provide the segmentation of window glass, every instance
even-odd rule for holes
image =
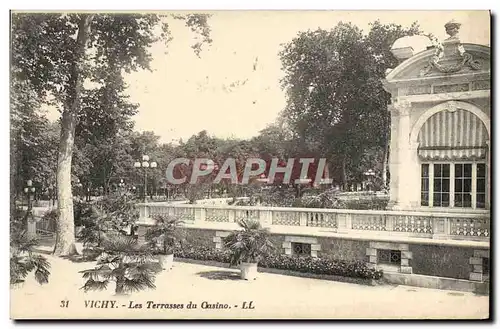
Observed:
[[[472,207],[472,163],[466,163],[464,164],[455,164],[455,175],[454,206],[466,208],[467,207]]]
[[[434,164],[434,180],[433,185],[434,189],[433,198],[433,206],[440,207],[449,207],[450,178],[450,164]]]
[[[424,206],[428,206],[429,204],[429,164],[422,164],[421,169],[421,205]]]
[[[486,206],[486,165],[484,164],[477,164],[476,179],[476,208],[483,208],[483,210]]]

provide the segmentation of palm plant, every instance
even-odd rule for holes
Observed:
[[[102,254],[98,257],[96,265],[94,268],[82,271],[83,278],[87,280],[82,288],[86,292],[92,290],[105,290],[111,281],[116,282],[115,293],[119,295],[142,290],[148,288],[155,288],[154,280],[157,270],[148,246],[137,244],[136,240],[131,237],[121,235],[117,235],[105,239],[102,243]]]
[[[169,216],[159,215],[154,217],[155,225],[149,229],[146,233],[145,238],[153,249],[155,253],[159,253],[167,255],[169,254],[173,254],[176,244],[182,237],[181,231],[179,229],[183,222],[180,218],[173,216]]]
[[[272,242],[269,238],[270,234],[268,228],[262,228],[260,223],[258,221],[250,220],[243,220],[237,223],[242,229],[233,232],[224,239],[224,246],[230,250],[231,254],[231,266],[237,265],[241,263],[257,263],[261,258],[267,256],[274,247]]]
[[[34,272],[35,279],[39,284],[43,284],[47,283],[50,275],[50,264],[44,256],[34,252],[34,248],[37,244],[36,238],[30,237],[25,230],[18,230],[19,226],[13,224],[10,239],[10,284],[18,284],[24,282],[29,273]]]
[[[154,254],[158,255],[160,263],[164,268],[169,269],[172,267],[173,261],[173,255],[176,245],[182,238],[182,234],[179,229],[183,222],[177,216],[167,216],[159,215],[154,217],[156,224],[146,232],[145,238]]]

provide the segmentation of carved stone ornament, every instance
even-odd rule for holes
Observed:
[[[411,108],[411,102],[405,101],[398,101],[389,105],[390,111],[398,115],[409,115]]]
[[[458,108],[458,106],[456,102],[454,101],[448,101],[450,102],[446,102],[444,105],[445,110],[452,113],[456,111]]]
[[[420,76],[424,76],[435,70],[446,74],[458,72],[466,66],[470,67],[473,70],[477,70],[481,69],[481,62],[473,59],[472,55],[466,52],[464,48],[460,43],[458,36],[458,32],[460,27],[460,23],[452,21],[445,25],[446,32],[450,37],[436,46],[436,50],[434,55],[429,62],[429,64],[420,72]],[[450,64],[444,64],[440,62],[449,61],[450,60],[457,62]]]

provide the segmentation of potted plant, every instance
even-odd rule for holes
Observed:
[[[154,217],[155,223],[146,233],[145,237],[153,251],[158,257],[159,262],[163,269],[171,269],[173,265],[174,251],[175,246],[181,237],[179,228],[183,223],[179,218],[172,216],[158,215]]]
[[[229,249],[231,254],[230,265],[235,266],[239,265],[241,272],[241,278],[245,280],[255,280],[257,275],[257,268],[259,260],[266,256],[274,247],[269,238],[269,233],[268,229],[262,227],[258,221],[250,220],[243,220],[238,223],[241,229],[235,231],[228,235],[224,240],[224,246]]]

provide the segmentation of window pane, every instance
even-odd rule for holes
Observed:
[[[463,192],[469,192],[469,194],[472,190],[472,185],[471,187],[472,180],[470,179],[464,179],[463,181],[464,183],[463,188]]]
[[[428,206],[429,204],[429,194],[427,192],[423,192],[422,194],[421,192],[421,205],[424,206]]]
[[[442,204],[441,206],[445,207],[449,206],[449,194],[445,193],[446,194],[442,194]]]
[[[463,207],[471,207],[471,195],[467,193],[463,195]]]
[[[477,179],[477,192],[485,192],[486,188],[486,184],[485,179],[481,178],[482,179]]]
[[[449,192],[450,190],[450,180],[448,179],[443,179],[442,182],[442,191],[445,192]]]
[[[477,208],[485,208],[485,194],[479,193],[476,198],[477,198],[476,205]]]
[[[434,182],[434,191],[437,192],[441,192],[442,188],[442,183],[441,179],[437,178],[437,180],[435,177]]]
[[[423,178],[421,181],[421,190],[422,192],[429,191],[429,182],[428,178]]]
[[[464,177],[472,177],[472,164],[464,164]]]
[[[450,165],[448,164],[444,164],[443,166],[442,177],[450,177]]]
[[[485,177],[486,175],[486,168],[485,164],[477,164],[477,177]]]
[[[442,169],[442,165],[440,164],[434,164],[434,177],[441,177],[442,170],[440,169]]]
[[[429,177],[429,164],[422,164],[422,172],[421,176],[424,177]]]
[[[433,198],[433,206],[441,206],[441,193],[434,193]]]
[[[463,188],[463,180],[461,179],[455,179],[455,192],[462,192]]]
[[[463,165],[461,164],[455,164],[455,177],[463,177]]]
[[[454,201],[455,207],[462,207],[463,201],[463,195],[461,194],[455,194],[455,199]]]

